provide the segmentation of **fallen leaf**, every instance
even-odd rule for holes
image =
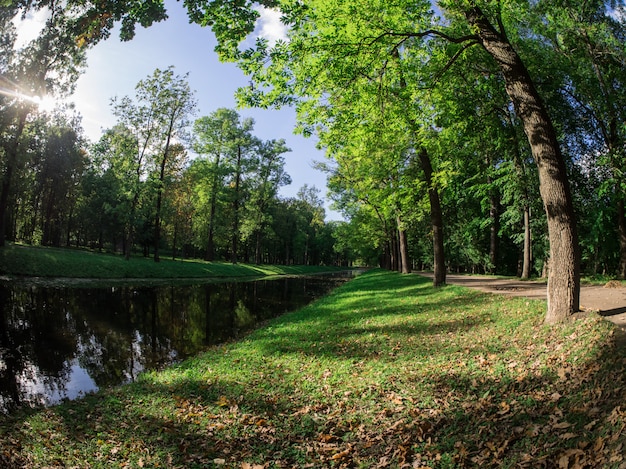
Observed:
[[[216,406],[217,405],[221,407],[226,407],[230,406],[230,401],[227,397],[222,395],[223,396],[220,396],[216,402]]]
[[[330,458],[333,460],[337,460],[345,458],[349,455],[350,451],[350,449],[347,449],[345,450],[335,454]]]
[[[563,429],[568,428],[572,426],[572,424],[568,422],[561,422],[559,423],[553,424],[552,427],[554,429]]]

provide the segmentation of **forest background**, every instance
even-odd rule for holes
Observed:
[[[396,270],[435,268],[435,283],[445,283],[445,270],[551,276],[547,303],[566,315],[577,309],[579,272],[626,277],[626,227],[623,170],[626,151],[624,2],[454,2],[400,2],[391,6],[378,2],[258,2],[186,1],[190,20],[213,29],[219,41],[217,51],[222,60],[235,62],[252,81],[237,94],[241,104],[263,107],[296,106],[299,133],[317,136],[329,159],[318,165],[328,173],[328,192],[346,222],[325,222],[320,191],[305,185],[295,198],[279,198],[278,189],[290,179],[284,170],[285,143],[278,139],[265,141],[254,137],[253,124],[231,109],[222,109],[193,120],[194,99],[185,77],[171,68],[156,71],[138,84],[135,96],[121,97],[111,103],[118,122],[93,144],[82,139],[78,116],[65,108],[46,112],[34,96],[69,94],[84,63],[87,48],[106,38],[119,21],[121,37],[132,40],[135,24],[147,25],[167,18],[163,2],[140,2],[55,3],[45,2],[6,2],[2,10],[3,54],[0,64],[5,90],[2,98],[2,196],[0,200],[1,240],[119,250],[130,256],[134,249],[159,259],[160,252],[235,262],[377,264]],[[48,20],[39,37],[17,49],[14,19],[32,9],[48,10]],[[249,41],[263,9],[277,8],[288,31],[287,39],[271,43],[262,37]]]

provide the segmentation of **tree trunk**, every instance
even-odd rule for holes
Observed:
[[[262,263],[261,254],[261,250],[262,230],[258,229],[255,234],[255,262],[258,266]]]
[[[160,215],[162,203],[162,190],[160,187],[157,194],[156,213],[155,217],[154,246],[154,254],[153,256],[154,262],[160,262],[159,244],[160,244],[161,219]]]
[[[547,216],[548,229],[550,244],[550,264],[547,293],[548,305],[545,321],[549,323],[563,322],[579,309],[580,281],[579,249],[573,205],[565,164],[558,142],[556,132],[545,107],[523,62],[508,40],[504,32],[498,32],[491,24],[479,8],[471,8],[465,12],[469,25],[476,29],[480,42],[485,49],[496,61],[504,78],[506,90],[522,123],[529,142],[532,154],[537,164],[540,184],[540,191]]]
[[[239,229],[239,216],[240,196],[241,170],[241,165],[242,151],[240,146],[238,149],[236,174],[235,179],[235,194],[233,204],[233,222],[232,245],[231,262],[236,265],[238,261],[238,251]]]
[[[428,189],[430,205],[430,211],[431,223],[433,234],[433,268],[434,272],[433,279],[433,286],[437,287],[445,284],[446,275],[444,249],[443,226],[443,219],[441,205],[438,191],[433,184],[432,175],[433,171],[429,156],[426,150],[422,148],[419,154],[420,162]]]
[[[406,231],[403,227],[400,216],[398,216],[397,219],[399,242],[400,259],[401,269],[401,273],[406,274],[410,273],[408,249],[407,235]]]
[[[23,132],[28,114],[28,109],[23,109],[19,115],[14,138],[8,148],[5,148],[6,154],[5,170],[3,175],[2,184],[0,191],[0,248],[5,245],[7,227],[6,226],[9,195],[12,182],[13,172],[17,163],[20,140]]]
[[[177,245],[178,237],[178,223],[176,220],[174,223],[173,237],[172,244],[172,260],[174,261],[176,258]],[[182,253],[181,256],[182,258]]]
[[[216,212],[216,197],[214,192],[211,197],[210,217],[209,220],[208,234],[207,251],[205,256],[205,260],[210,261],[214,261],[214,223]]]
[[[521,277],[523,279],[529,279],[532,261],[531,233],[530,224],[530,208],[527,204],[524,207],[524,237],[523,260],[523,265]]]
[[[626,216],[625,211],[624,200],[620,198],[617,203],[618,230],[619,234],[620,258],[618,275],[620,279],[626,279]]]
[[[390,246],[390,254],[391,270],[396,271],[400,271],[399,264],[399,257],[398,252],[399,254],[398,243],[397,230],[391,229],[388,233],[389,240]]]
[[[214,170],[212,181],[210,208],[210,213],[208,231],[207,251],[205,256],[205,260],[210,261],[214,261],[214,238],[215,224],[218,184],[220,180],[219,176],[220,162],[221,155],[218,152],[215,157]]]
[[[155,237],[154,242],[155,244],[154,259],[155,263],[160,261],[159,248],[161,233],[161,215],[162,199],[164,184],[165,170],[169,154],[169,149],[171,141],[176,114],[174,111],[170,117],[170,118],[166,142],[161,161],[160,166],[159,180],[158,184],[157,202],[155,218]]]
[[[490,249],[489,256],[490,264],[489,269],[492,274],[498,271],[499,244],[500,214],[500,200],[496,190],[491,188],[490,198]]]

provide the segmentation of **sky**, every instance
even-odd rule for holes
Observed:
[[[135,84],[151,75],[158,68],[163,70],[173,65],[175,73],[182,76],[189,72],[188,81],[198,101],[198,117],[207,115],[221,107],[236,108],[234,93],[239,86],[248,86],[249,80],[233,63],[220,63],[214,50],[216,40],[210,28],[203,28],[195,24],[189,24],[185,10],[180,2],[165,0],[169,18],[148,28],[137,27],[135,39],[127,42],[121,42],[115,30],[111,37],[88,50],[86,71],[78,80],[75,93],[70,99],[83,117],[83,127],[88,138],[92,141],[97,141],[104,130],[116,124],[110,105],[111,97],[135,96]],[[284,155],[286,163],[285,168],[293,183],[280,189],[280,196],[293,198],[304,184],[317,187],[324,198],[326,191],[326,174],[313,168],[313,162],[325,160],[323,151],[316,148],[315,137],[307,138],[292,133],[295,123],[295,111],[290,108],[278,110],[266,110],[245,108],[237,110],[242,117],[252,117],[255,121],[253,134],[264,140],[283,138],[292,151]],[[277,15],[267,12],[256,31],[271,40],[285,34]],[[332,211],[326,201],[326,220],[338,220],[342,218],[340,214]]]

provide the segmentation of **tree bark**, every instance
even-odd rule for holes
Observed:
[[[177,114],[176,112],[172,112],[169,123],[166,142],[162,157],[160,164],[160,169],[157,195],[157,199],[155,221],[155,237],[154,241],[155,245],[154,258],[154,262],[160,262],[159,248],[161,235],[161,216],[162,200],[165,175],[165,170],[169,155],[171,142],[175,121]]]
[[[618,275],[620,279],[626,279],[626,218],[624,202],[623,198],[619,198],[617,202],[618,229],[619,235],[620,257]]]
[[[523,266],[522,270],[521,279],[529,279],[532,261],[531,233],[530,224],[530,207],[525,203],[523,217],[524,215],[524,237],[523,260]]]
[[[406,230],[402,227],[402,223],[400,218],[398,215],[397,219],[398,229],[399,243],[400,259],[401,269],[401,273],[406,274],[410,273],[411,271],[409,263],[408,247],[407,236]]]
[[[241,169],[242,150],[240,145],[238,149],[235,182],[235,194],[233,202],[233,222],[232,245],[231,261],[233,265],[238,263],[238,251],[239,229],[239,219],[240,197]]]
[[[550,246],[550,266],[547,292],[548,306],[545,321],[549,323],[557,323],[566,321],[570,315],[579,310],[580,278],[579,247],[572,198],[567,177],[565,162],[562,156],[554,127],[546,109],[523,62],[510,43],[503,31],[497,31],[479,8],[471,8],[465,12],[468,22],[476,31],[481,44],[497,63],[504,78],[506,90],[522,123],[538,168],[540,191],[547,217]]]
[[[433,184],[432,176],[433,172],[432,165],[426,149],[422,148],[419,154],[420,161],[428,191],[430,204],[430,211],[431,223],[433,234],[433,286],[437,287],[445,284],[446,278],[443,230],[443,218],[439,194],[436,188]]]
[[[5,245],[7,227],[6,226],[9,195],[11,187],[14,169],[17,164],[17,159],[21,138],[29,111],[24,109],[19,113],[15,134],[13,139],[7,147],[5,147],[6,155],[5,171],[3,175],[2,184],[0,191],[0,248]]]
[[[499,245],[500,215],[500,199],[496,189],[492,188],[489,195],[490,205],[490,210],[489,214],[490,218],[490,247],[489,256],[490,264],[489,269],[492,274],[498,271]],[[492,184],[491,178],[489,178],[489,184]]]
[[[220,159],[220,154],[219,151],[216,155],[214,166],[214,172],[212,180],[212,189],[210,204],[210,213],[208,231],[207,251],[205,256],[205,260],[210,261],[214,261],[214,237],[216,213],[217,197],[217,189],[219,181]]]

